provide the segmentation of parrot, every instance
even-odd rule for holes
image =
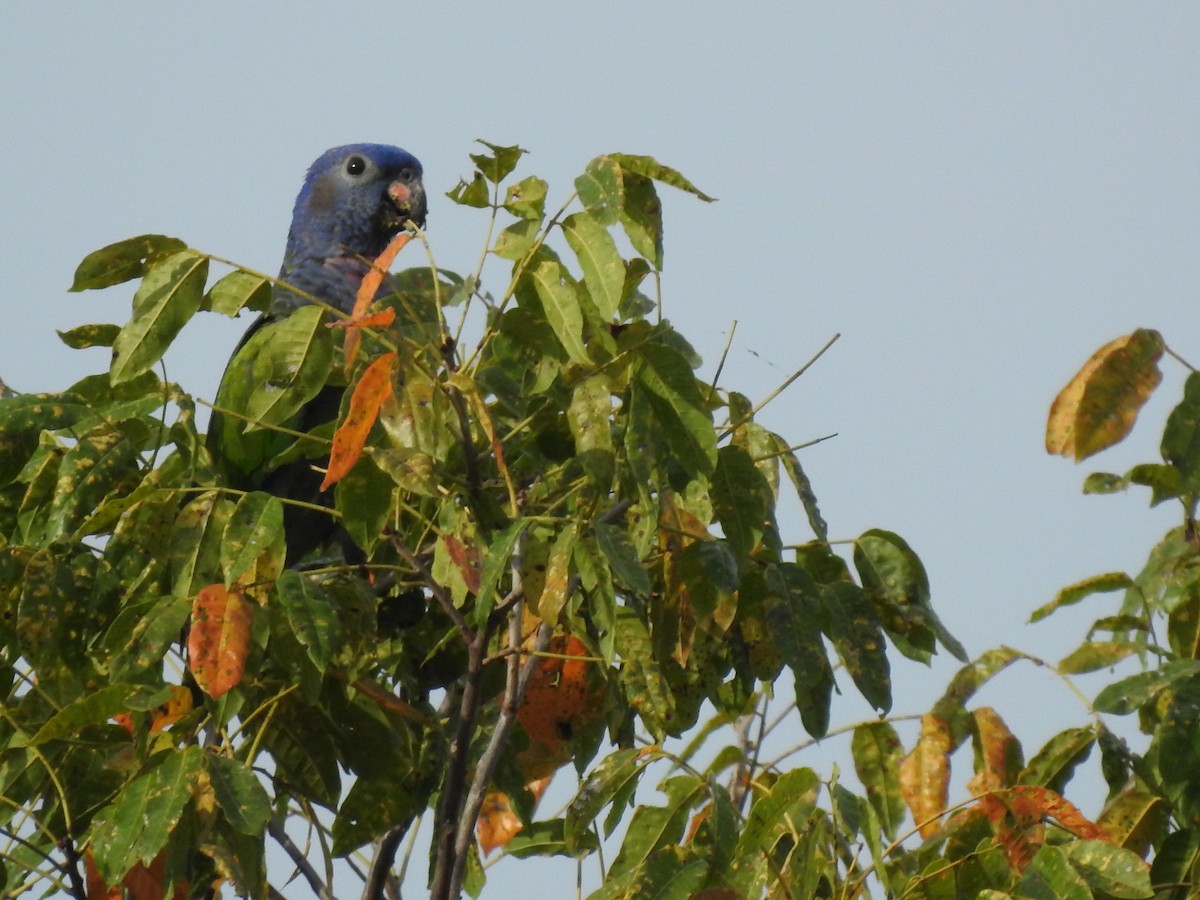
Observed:
[[[321,478],[307,457],[294,458],[270,468],[270,462],[293,443],[293,437],[267,429],[246,430],[246,421],[220,412],[221,408],[249,415],[247,404],[271,397],[269,385],[279,376],[281,349],[295,343],[295,328],[289,329],[287,321],[310,304],[309,296],[347,314],[352,311],[360,284],[374,258],[409,224],[424,228],[427,209],[422,166],[412,154],[396,146],[361,142],[333,148],[321,154],[309,168],[295,203],[282,264],[267,310],[251,325],[233,353],[219,386],[205,444],[230,487],[246,490],[262,490],[282,498],[330,507],[331,501],[320,494]],[[287,546],[285,565],[292,566],[313,551],[338,542],[347,558],[362,554],[330,515],[319,510],[284,504],[284,529]],[[300,388],[298,408],[278,425],[304,433],[336,419],[345,388],[321,382]],[[316,341],[312,346],[331,348],[331,343]]]

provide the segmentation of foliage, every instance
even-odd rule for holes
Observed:
[[[548,184],[535,176],[512,178],[524,151],[487,144],[450,199],[481,211],[489,230],[484,258],[510,266],[498,297],[483,289],[484,264],[465,277],[428,263],[388,277],[389,297],[349,318],[312,304],[263,330],[254,380],[223,393],[246,459],[264,471],[307,459],[326,472],[323,489],[345,538],[286,568],[285,508],[297,499],[230,488],[196,426],[196,399],[154,370],[194,313],[265,309],[273,279],[236,266],[210,283],[210,267],[228,264],[172,238],[146,234],[91,253],[76,271],[76,291],[140,280],[126,325],[85,325],[62,335],[69,347],[112,347],[111,367],[56,394],[17,394],[0,401],[0,824],[4,897],[34,891],[74,896],[208,896],[217,884],[263,898],[293,874],[267,861],[274,842],[317,896],[330,896],[335,862],[356,859],[366,898],[395,889],[397,849],[420,819],[432,823],[432,896],[484,889],[480,847],[520,858],[560,854],[603,866],[596,898],[945,896],[1114,897],[1185,896],[1199,850],[1200,581],[1193,516],[1200,484],[1198,377],[1168,423],[1162,463],[1088,480],[1094,490],[1149,484],[1155,502],[1178,497],[1187,515],[1136,578],[1112,573],[1068,589],[1039,616],[1098,591],[1125,590],[1125,603],[1057,668],[1065,676],[1135,657],[1144,670],[1101,691],[1091,723],[1061,732],[1025,763],[1019,742],[993,710],[969,706],[979,686],[1027,656],[1003,647],[970,662],[933,613],[925,568],[902,537],[873,528],[836,553],[793,444],[759,424],[749,398],[698,378],[695,350],[661,315],[662,184],[710,200],[681,174],[648,157],[612,154],[592,160],[559,210],[547,216]],[[887,717],[847,729],[857,786],[761,754],[764,735],[794,721],[815,738],[828,734],[833,690],[851,685],[882,715],[891,711],[890,646],[904,658],[927,663],[939,645],[965,662],[907,751]],[[1056,406],[1054,448],[1081,457],[1119,439],[1158,378],[1161,337],[1141,332],[1108,348]],[[1112,798],[1104,816],[1092,823],[1063,795],[1073,773],[1097,744]],[[294,431],[293,414],[328,384],[345,387],[337,430]],[[583,783],[565,810],[540,816],[535,807],[548,778],[570,763]],[[950,755],[969,740],[976,750],[970,800],[949,806]],[[775,510],[784,489],[798,494],[813,532],[800,541],[783,534]],[[1151,745],[1133,754],[1098,715],[1137,713]],[[767,723],[766,702],[792,689],[787,715]],[[411,236],[403,235],[379,261],[378,279]]]

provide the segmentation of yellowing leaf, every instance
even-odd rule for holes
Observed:
[[[173,685],[169,687],[170,697],[165,705],[156,711],[150,727],[150,733],[152,734],[172,724],[190,713],[193,707],[192,694],[185,686]]]
[[[335,431],[328,469],[320,488],[323,492],[345,476],[360,457],[368,435],[378,416],[380,407],[384,400],[392,395],[391,373],[396,359],[396,352],[388,352],[374,360],[363,373],[353,392],[346,418]]]
[[[188,666],[198,685],[212,698],[218,698],[237,685],[241,680],[250,645],[253,608],[239,590],[230,590],[220,583],[207,586],[198,593],[193,603],[192,621],[188,637]]]
[[[1111,446],[1124,438],[1132,427],[1138,412],[1162,378],[1157,364],[1164,351],[1163,339],[1156,330],[1139,329],[1131,334],[1114,340],[1098,350],[1062,390],[1052,404],[1047,425],[1046,448],[1048,452],[1081,460]]]
[[[940,823],[940,817],[946,808],[950,773],[949,756],[952,744],[949,727],[944,720],[933,714],[925,714],[922,718],[921,734],[914,749],[901,761],[899,775],[903,795],[923,838],[927,838],[936,832]]]

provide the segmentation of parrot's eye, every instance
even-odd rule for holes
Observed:
[[[361,156],[353,155],[347,159],[345,166],[346,172],[352,176],[362,175],[366,168],[366,162]]]

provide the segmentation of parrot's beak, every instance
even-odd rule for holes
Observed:
[[[422,182],[418,179],[407,182],[397,180],[388,185],[387,192],[388,201],[383,210],[384,224],[390,230],[401,231],[409,220],[419,227],[424,227],[427,209],[426,197]]]

